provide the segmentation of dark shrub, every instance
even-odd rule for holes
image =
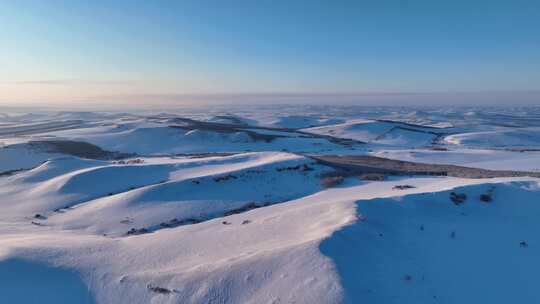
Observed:
[[[462,193],[451,192],[450,195],[450,200],[455,203],[453,204],[459,205],[465,202],[467,198],[466,194]]]
[[[325,188],[330,188],[335,187],[343,183],[344,181],[344,177],[342,176],[329,176],[321,179],[321,185]]]

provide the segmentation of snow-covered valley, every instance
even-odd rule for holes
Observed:
[[[477,303],[540,302],[533,277],[539,269],[540,189],[540,109],[482,108],[430,108],[297,107],[274,109],[242,108],[172,110],[160,112],[4,112],[0,120],[0,303],[159,303]],[[340,162],[320,161],[338,157]]]

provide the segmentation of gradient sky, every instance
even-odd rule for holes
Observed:
[[[198,101],[208,99],[245,100],[271,100],[274,95],[285,99],[299,97],[329,100],[334,96],[355,100],[355,96],[413,96],[429,94],[483,94],[485,100],[505,94],[527,95],[529,103],[538,101],[540,86],[540,0],[372,1],[353,0],[301,1],[258,0],[246,1],[224,0],[164,1],[44,1],[0,0],[0,103],[6,105],[64,103],[91,101],[161,100]]]

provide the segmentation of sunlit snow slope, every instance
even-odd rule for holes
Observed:
[[[443,108],[439,109],[285,106],[277,108],[237,108],[187,109],[163,112],[0,112],[0,303],[370,303],[540,303],[540,294],[535,291],[540,239],[540,179],[534,178],[540,170],[537,140],[540,116],[539,109]],[[505,170],[505,178],[483,178],[469,179],[445,176],[446,171],[431,175],[432,164],[448,164],[493,170]],[[424,171],[397,171],[382,165],[354,163],[374,159],[403,170],[407,164],[389,159],[421,163]]]

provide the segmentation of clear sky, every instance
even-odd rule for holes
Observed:
[[[526,96],[526,103],[540,102],[540,0],[464,0],[442,1],[427,0],[317,1],[246,0],[142,1],[50,1],[1,0],[0,5],[0,104],[69,103],[93,101],[114,102],[162,100],[184,102],[201,102],[207,99],[271,102],[272,98],[333,101],[341,98],[350,101],[372,96],[433,96],[414,100],[433,100],[438,95],[481,94],[484,102],[504,96]]]

